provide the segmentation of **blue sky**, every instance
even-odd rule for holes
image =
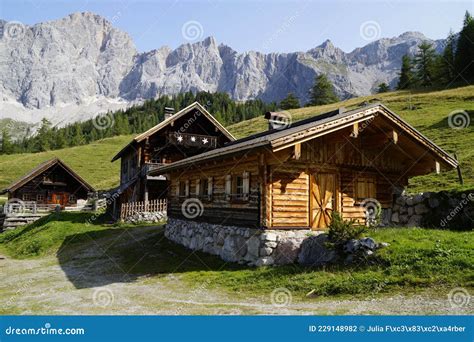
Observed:
[[[250,50],[273,52],[305,51],[329,39],[337,46],[347,51],[366,44],[377,37],[394,37],[406,31],[420,31],[432,39],[445,38],[450,29],[459,31],[465,10],[474,11],[474,1],[399,1],[395,0],[365,1],[281,1],[265,1],[181,0],[168,1],[134,0],[0,0],[0,19],[19,21],[30,25],[43,21],[58,19],[74,12],[89,11],[103,16],[113,22],[114,26],[129,33],[140,51],[147,51],[166,45],[174,48],[181,44],[211,35],[215,37],[219,43],[225,43],[240,52]]]

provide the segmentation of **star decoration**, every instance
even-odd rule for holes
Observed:
[[[196,137],[193,136],[190,138],[192,142],[195,142],[196,141]]]
[[[206,138],[202,139],[202,143],[205,144],[209,143],[208,142],[208,140],[209,139]]]
[[[182,142],[183,141],[183,137],[182,136],[178,136],[177,138],[178,142]]]

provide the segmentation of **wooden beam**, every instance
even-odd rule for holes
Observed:
[[[398,142],[398,132],[396,130],[392,130],[392,142],[395,144],[399,143]]]
[[[440,168],[440,163],[437,161],[435,161],[435,169],[437,174],[441,173],[440,172],[441,166]]]
[[[298,143],[294,145],[294,152],[293,159],[298,160],[301,158],[301,143]]]
[[[352,131],[350,136],[353,138],[357,138],[359,134],[359,122],[355,122],[352,127]]]

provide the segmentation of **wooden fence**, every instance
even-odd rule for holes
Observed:
[[[154,199],[156,200],[151,200],[147,202],[144,201],[138,202],[122,203],[120,215],[120,219],[123,220],[137,213],[142,212],[167,212],[167,199]]]

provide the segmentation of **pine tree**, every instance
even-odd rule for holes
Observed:
[[[413,78],[412,63],[411,59],[408,55],[404,55],[402,58],[402,62],[401,69],[399,77],[399,81],[397,87],[398,90],[408,89],[412,87],[413,85]]]
[[[442,84],[447,85],[454,81],[455,77],[455,71],[456,73],[455,66],[456,62],[455,61],[455,50],[456,40],[453,32],[451,31],[448,36],[446,41],[446,45],[441,56],[439,57],[438,68],[438,78]]]
[[[51,147],[52,138],[51,129],[51,122],[45,118],[43,118],[41,122],[41,125],[36,138],[37,144],[37,150],[40,151],[46,151],[50,149]]]
[[[280,103],[279,107],[284,110],[286,110],[300,108],[300,104],[299,100],[294,94],[290,92]]]
[[[335,93],[334,88],[332,84],[329,80],[326,75],[322,74],[315,78],[315,82],[313,86],[310,91],[310,100],[309,105],[323,105],[337,102],[340,100]]]
[[[8,154],[13,153],[14,147],[12,143],[12,141],[7,129],[5,127],[2,131],[2,146],[1,150],[2,154]]]
[[[436,80],[435,76],[436,72],[435,53],[433,46],[429,42],[424,42],[418,46],[419,50],[415,57],[415,75],[417,82],[417,84],[423,87],[428,87],[434,85]]]
[[[377,93],[384,93],[390,91],[390,89],[389,85],[388,85],[384,82],[378,85]]]
[[[474,21],[470,13],[466,11],[462,29],[459,34],[459,38],[457,44],[457,48],[455,54],[455,66],[457,74],[462,78],[458,81],[467,81],[469,82],[474,81]]]

